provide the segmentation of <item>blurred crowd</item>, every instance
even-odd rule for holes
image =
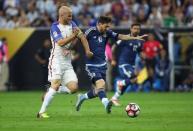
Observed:
[[[30,0],[32,1],[24,0],[0,0],[0,28],[5,28],[28,27],[49,27],[53,21],[57,20],[57,10],[59,6],[63,5],[67,5],[71,7],[73,11],[73,19],[78,25],[83,27],[88,26],[93,26],[96,22],[96,18],[102,15],[112,16],[114,26],[129,27],[131,23],[138,22],[143,26],[154,27],[180,27],[184,26],[189,27],[193,26],[193,0]]]

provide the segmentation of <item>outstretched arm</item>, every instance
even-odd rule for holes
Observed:
[[[134,37],[129,35],[119,34],[118,37],[118,39],[123,40],[134,40],[132,39],[143,40],[144,42],[144,38],[148,36],[148,35],[145,34],[145,35]]]

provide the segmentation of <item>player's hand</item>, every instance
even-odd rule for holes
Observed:
[[[111,60],[111,64],[112,66],[116,66],[117,62],[115,60]]]
[[[144,41],[146,41],[143,39],[149,35],[145,34],[141,36],[137,36],[136,39]]]
[[[81,38],[80,37],[83,33],[78,27],[76,28],[74,28],[74,32],[77,38]]]
[[[73,33],[76,37],[80,31],[80,29],[79,28],[75,28],[73,29]]]
[[[87,50],[86,55],[88,58],[92,58],[93,57],[93,53],[90,51],[88,51]]]

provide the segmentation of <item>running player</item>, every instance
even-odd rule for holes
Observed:
[[[105,16],[101,16],[98,20],[96,27],[93,27],[89,29],[85,32],[87,40],[88,40],[89,44],[89,46],[94,55],[93,55],[92,59],[87,59],[86,57],[86,70],[91,79],[94,86],[93,85],[94,88],[89,90],[87,93],[83,94],[79,94],[78,97],[76,105],[76,110],[79,111],[82,103],[85,100],[94,98],[98,96],[100,99],[105,108],[107,113],[111,113],[112,101],[107,98],[105,91],[105,84],[106,72],[107,66],[106,68],[105,51],[105,47],[108,40],[110,38],[114,39],[116,42],[118,39],[122,40],[126,40],[137,39],[142,40],[146,35],[135,37],[129,35],[125,35],[116,33],[109,29],[111,22],[112,21],[110,17]]]
[[[135,61],[138,56],[139,56],[142,49],[143,43],[144,42],[140,40],[136,40],[120,41],[121,40],[117,41],[117,44],[113,45],[113,54],[118,47],[120,51],[118,59],[118,66],[119,74],[121,78],[121,80],[118,80],[116,84],[117,85],[115,93],[111,100],[115,106],[120,106],[119,99],[120,95],[123,95],[128,85],[136,83],[137,79],[137,75],[135,71]],[[132,33],[129,35],[135,37],[139,36],[140,30],[140,24],[136,23],[135,23],[131,25],[130,32]],[[114,56],[111,64],[116,65],[116,61]]]
[[[64,88],[65,92],[70,93],[74,93],[77,89],[77,81],[78,83],[77,77],[75,73],[71,64],[71,43],[75,38],[79,38],[81,41],[84,47],[86,54],[88,57],[92,57],[93,53],[91,52],[90,51],[87,40],[81,31],[72,20],[72,11],[69,7],[65,6],[61,6],[59,10],[59,17],[58,21],[53,23],[50,30],[50,34],[52,45],[51,55],[50,55],[48,68],[49,70],[48,80],[51,82],[51,87],[50,87],[45,95],[41,108],[38,114],[37,115],[38,118],[49,118],[49,117],[46,112],[47,108],[60,86]]]

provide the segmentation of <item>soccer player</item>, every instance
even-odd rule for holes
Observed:
[[[86,57],[86,70],[91,79],[94,86],[94,88],[89,90],[87,93],[83,94],[79,94],[78,97],[76,104],[76,110],[79,111],[81,106],[81,105],[85,100],[94,98],[98,96],[100,99],[105,108],[107,113],[111,113],[112,101],[107,98],[105,91],[105,85],[106,69],[105,50],[105,46],[109,38],[116,40],[121,39],[119,40],[124,40],[139,39],[139,40],[143,39],[146,35],[135,37],[129,35],[125,35],[116,33],[109,29],[111,22],[112,21],[110,17],[105,16],[101,16],[98,20],[96,27],[89,28],[85,33],[87,39],[89,44],[89,46],[94,55],[93,55],[92,59],[87,59]]]
[[[118,59],[118,69],[121,80],[118,80],[116,84],[117,85],[116,89],[117,88],[115,93],[111,100],[115,106],[120,106],[119,99],[120,95],[123,95],[128,85],[135,83],[136,83],[137,78],[136,77],[137,75],[135,71],[135,61],[136,59],[140,54],[141,49],[142,51],[143,41],[139,40],[136,40],[120,41],[121,40],[117,41],[117,44],[113,45],[113,54],[118,47],[120,51]],[[140,24],[136,23],[135,23],[131,25],[130,32],[130,36],[136,37],[139,35],[140,31]],[[114,54],[113,56],[112,65],[116,65],[116,62]]]
[[[71,64],[71,43],[75,38],[79,38],[81,41],[84,47],[87,57],[91,57],[93,54],[90,50],[88,44],[88,42],[85,37],[81,31],[72,20],[72,11],[69,7],[65,6],[63,6],[59,8],[58,15],[58,21],[53,23],[50,30],[50,35],[52,44],[52,48],[49,60],[49,64],[48,66],[49,72],[48,79],[51,83],[51,87],[50,87],[45,95],[41,108],[38,114],[37,115],[38,118],[49,118],[49,117],[46,112],[47,108],[60,86],[61,85],[67,93],[74,93],[77,89],[77,77],[75,73]]]

